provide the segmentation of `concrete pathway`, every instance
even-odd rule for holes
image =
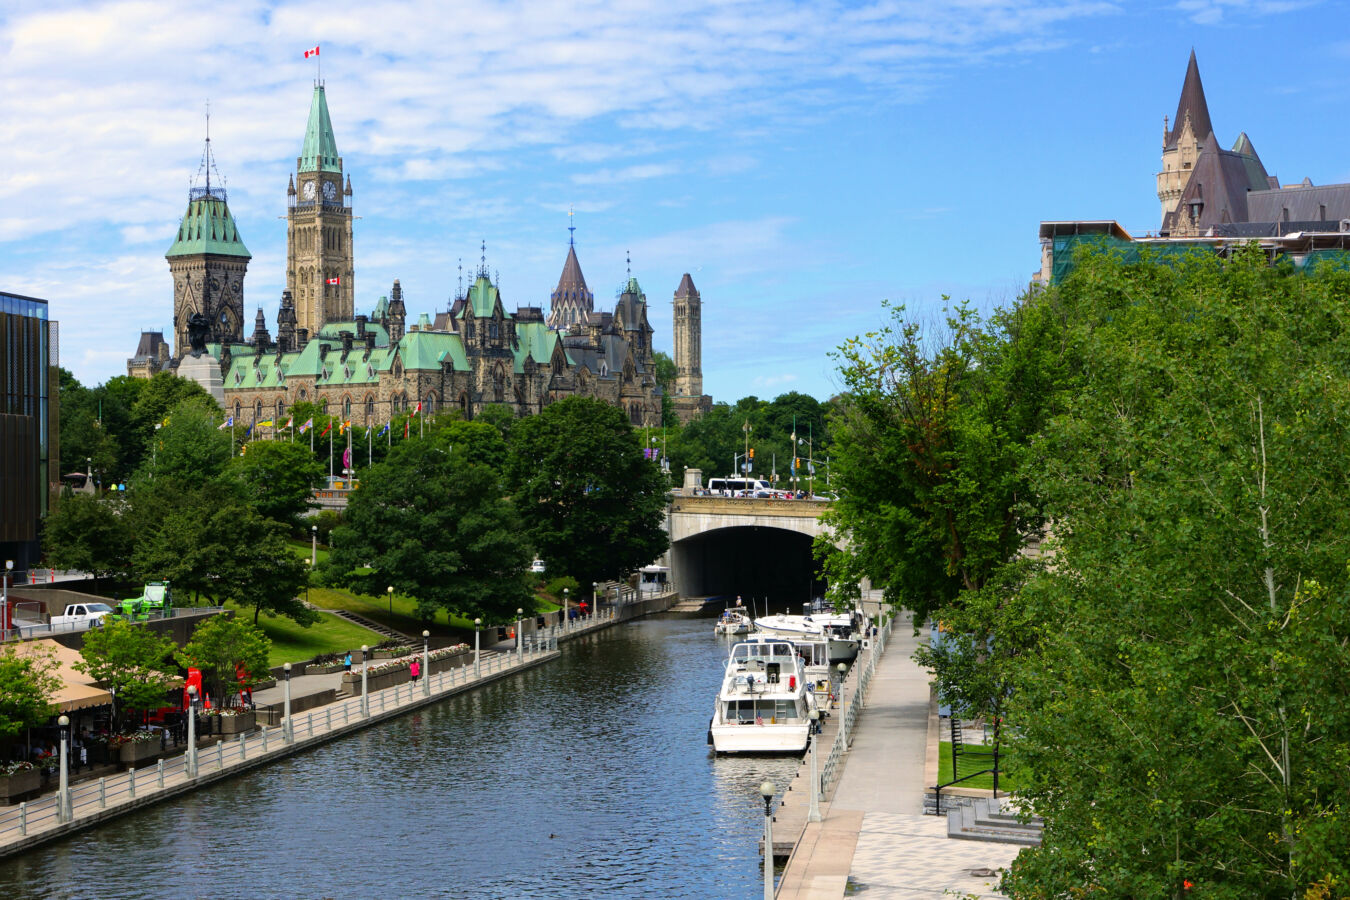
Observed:
[[[929,704],[929,677],[911,658],[919,639],[914,636],[910,617],[897,619],[886,652],[878,663],[838,786],[825,809],[823,822],[808,824],[779,884],[778,897],[793,900],[841,900],[851,881],[855,890],[877,900],[906,900],[942,897],[950,890],[964,896],[996,898],[997,876],[971,875],[972,871],[995,870],[1008,865],[1020,849],[1012,845],[947,839],[945,817],[922,815]]]

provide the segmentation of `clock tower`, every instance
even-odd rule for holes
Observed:
[[[344,185],[343,161],[337,152],[323,83],[317,83],[314,89],[302,150],[288,192],[287,266],[286,287],[294,298],[297,329],[303,329],[308,337],[315,336],[325,322],[350,320],[354,317],[352,192],[349,175]]]

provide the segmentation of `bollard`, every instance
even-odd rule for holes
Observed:
[[[262,751],[265,755],[268,751],[268,730],[265,726],[262,731]]]
[[[27,831],[27,801],[19,803],[19,830],[21,835],[26,835]]]
[[[104,777],[100,777],[98,782],[99,806],[102,809],[106,808],[106,780]]]
[[[157,760],[157,785],[160,789],[164,787],[164,763],[163,759]]]
[[[326,711],[326,727],[328,731],[331,731],[333,727],[331,711],[331,706]]]
[[[136,796],[136,771],[134,767],[128,772],[128,781],[129,797],[134,799]]]
[[[217,740],[217,751],[218,769],[224,769],[223,746],[223,740]]]
[[[309,737],[313,737],[313,714],[311,713],[307,718],[307,733]]]
[[[239,737],[240,761],[247,759],[247,749],[246,734],[241,733]]]
[[[344,703],[342,708],[343,714],[343,724],[345,725],[349,723],[349,708],[348,704]]]

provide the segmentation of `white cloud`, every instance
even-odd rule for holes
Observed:
[[[1198,24],[1217,24],[1223,21],[1226,13],[1262,16],[1288,13],[1319,4],[1323,0],[1178,0],[1176,7]]]

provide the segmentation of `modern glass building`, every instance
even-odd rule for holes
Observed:
[[[0,291],[0,565],[12,560],[16,576],[37,563],[40,553],[40,523],[59,484],[58,421],[57,393],[59,357],[57,323],[50,321],[47,301]]]

